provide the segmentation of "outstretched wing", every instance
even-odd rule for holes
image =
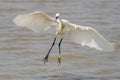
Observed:
[[[50,17],[46,14],[45,13],[40,11],[35,11],[37,12],[22,15],[19,15],[14,18],[13,21],[17,26],[26,27],[36,32],[40,32],[48,29],[54,24],[57,24],[57,21],[56,23],[54,19]]]
[[[75,25],[71,23],[68,22],[67,24],[70,24],[66,27],[70,29],[68,29],[70,37],[73,41],[82,45],[83,46],[87,45],[88,46],[92,48],[95,48],[102,51],[109,51],[109,52],[113,51],[113,48],[109,42],[104,38],[94,29],[90,27],[87,27]]]

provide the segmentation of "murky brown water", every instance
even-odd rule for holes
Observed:
[[[120,0],[0,0],[0,80],[120,80],[120,6]],[[52,42],[54,37],[54,33],[51,31],[39,34],[31,31],[25,28],[20,28],[13,24],[12,20],[15,15],[29,13],[38,10],[39,10],[47,12],[50,16],[54,17],[54,16],[56,12],[60,12],[61,13],[61,17],[67,19],[72,22],[79,25],[89,26],[93,26],[96,29],[107,39],[113,43],[114,43],[115,51],[111,53],[105,52],[100,52],[94,49],[92,49],[84,47],[80,47],[79,45],[72,43],[72,41],[66,38],[64,38],[62,45],[62,64],[58,67],[57,63],[58,47],[56,43],[56,45],[53,49],[50,56],[49,61],[49,63],[45,64],[41,61],[46,54],[51,45]]]

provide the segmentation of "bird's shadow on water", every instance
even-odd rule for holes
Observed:
[[[57,74],[51,75],[41,76],[38,78],[34,80],[101,80],[97,78],[98,77],[86,76],[77,74],[69,73],[70,74],[66,73],[68,74]]]

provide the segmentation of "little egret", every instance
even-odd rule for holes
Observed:
[[[61,14],[57,13],[55,19],[49,16],[45,13],[41,11],[37,11],[32,13],[21,15],[19,15],[14,18],[13,21],[17,26],[26,27],[36,32],[39,32],[44,31],[50,29],[52,25],[56,25],[57,26],[56,31],[56,35],[52,44],[52,45],[49,50],[47,54],[44,58],[44,60],[43,58],[44,63],[48,62],[49,53],[50,53],[55,43],[57,36],[58,35],[62,36],[61,37],[61,39],[58,46],[59,46],[59,49],[58,64],[62,63],[61,62],[61,46],[60,48],[61,44],[62,40],[63,40],[64,34],[67,34],[71,40],[72,39],[75,42],[79,44],[81,44],[81,46],[87,45],[88,46],[92,48],[96,48],[97,50],[104,51],[109,51],[109,52],[113,51],[113,46],[112,48],[111,43],[104,38],[94,29],[90,27],[86,27],[77,25],[72,23],[67,20],[63,19],[59,19],[60,15]]]

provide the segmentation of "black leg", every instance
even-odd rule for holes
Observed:
[[[49,50],[47,54],[43,60],[45,65],[46,62],[48,62],[48,58],[51,51],[55,43],[57,35],[56,35],[52,44],[52,45]]]
[[[59,46],[59,53],[58,60],[58,64],[62,63],[61,62],[61,43],[63,39],[62,37],[61,39],[58,46]]]
[[[61,39],[58,46],[59,46],[59,56],[61,53],[61,43],[63,39],[62,37]]]

